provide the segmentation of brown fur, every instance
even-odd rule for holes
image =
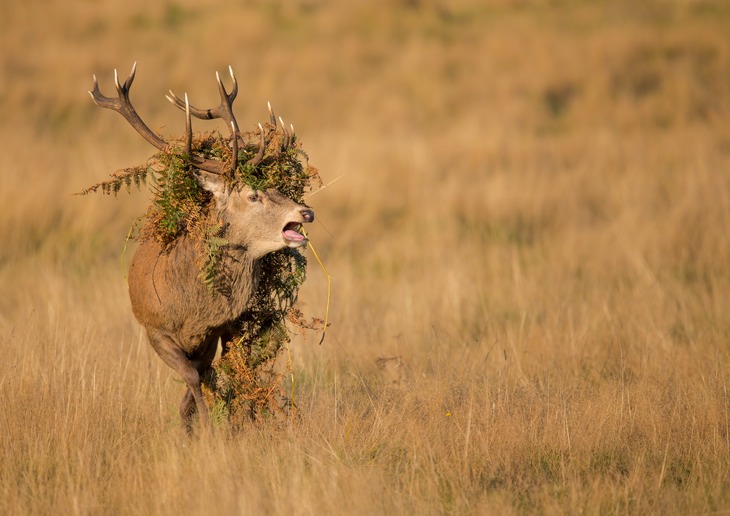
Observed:
[[[210,367],[216,352],[218,339],[228,340],[230,324],[245,311],[257,286],[259,275],[258,260],[266,254],[287,247],[298,247],[305,241],[286,241],[281,233],[286,224],[311,222],[315,216],[312,210],[289,199],[276,190],[255,192],[247,186],[228,190],[220,177],[202,172],[198,176],[202,186],[213,194],[216,214],[227,229],[226,236],[229,242],[223,257],[225,293],[210,290],[200,278],[201,252],[192,237],[182,235],[167,250],[154,240],[143,241],[132,259],[129,275],[129,291],[133,312],[140,323],[146,328],[150,343],[160,357],[183,377],[188,389],[180,406],[180,415],[186,428],[190,428],[191,418],[197,409],[202,425],[207,428],[210,424],[208,411],[203,401],[200,380]]]

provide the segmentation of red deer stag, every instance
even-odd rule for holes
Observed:
[[[182,234],[167,250],[151,238],[143,241],[132,258],[128,279],[132,309],[137,319],[145,328],[151,345],[164,362],[181,375],[188,388],[179,409],[183,424],[188,430],[196,410],[202,427],[210,429],[210,418],[201,391],[201,379],[209,369],[216,352],[219,337],[225,342],[230,336],[230,325],[246,310],[257,287],[259,276],[259,260],[266,254],[288,247],[301,247],[307,240],[298,230],[300,225],[314,221],[314,212],[306,206],[298,204],[274,189],[256,191],[245,185],[231,187],[225,176],[237,167],[238,141],[238,127],[232,111],[232,105],[239,87],[231,68],[232,91],[228,93],[217,73],[221,104],[213,109],[196,109],[172,94],[166,98],[186,112],[186,137],[184,154],[188,156],[199,185],[212,194],[213,208],[226,229],[227,249],[222,261],[228,293],[212,295],[199,276],[200,251],[191,237]],[[231,131],[232,163],[228,164],[191,154],[191,115],[201,119],[223,119]],[[136,112],[129,99],[129,93],[136,71],[136,62],[124,85],[120,84],[115,69],[116,99],[101,95],[95,75],[91,96],[96,105],[117,111],[152,145],[163,152],[168,150],[168,143],[149,129]],[[264,130],[261,128],[261,148],[248,163],[254,165],[262,160],[266,144]],[[284,127],[284,145],[290,145],[290,136]]]

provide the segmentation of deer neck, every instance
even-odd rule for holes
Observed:
[[[220,273],[216,281],[216,290],[230,302],[233,311],[242,312],[247,306],[258,285],[260,273],[259,260],[250,256],[245,247],[239,246],[229,246],[221,256]]]

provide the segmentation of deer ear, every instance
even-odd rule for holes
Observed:
[[[211,193],[217,198],[221,197],[225,192],[225,178],[221,175],[208,172],[201,170],[196,170],[195,177],[200,186],[207,191]]]

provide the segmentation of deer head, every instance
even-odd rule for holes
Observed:
[[[217,217],[226,227],[227,240],[234,246],[243,247],[251,258],[255,259],[285,247],[296,248],[306,243],[306,238],[299,231],[301,224],[313,222],[315,213],[307,207],[297,203],[282,194],[277,189],[256,190],[246,185],[240,185],[229,188],[221,176],[205,172],[198,172],[197,178],[201,186],[213,195]]]
[[[258,192],[245,185],[232,186],[228,177],[234,173],[238,164],[238,148],[240,136],[232,107],[238,92],[238,83],[231,67],[229,69],[233,87],[228,93],[217,71],[216,76],[221,100],[220,105],[209,109],[200,109],[190,105],[186,93],[183,100],[170,91],[166,98],[186,114],[185,146],[183,152],[195,169],[195,176],[201,186],[214,196],[214,208],[220,221],[224,223],[228,240],[232,245],[245,248],[253,259],[285,247],[295,248],[305,244],[306,238],[298,231],[300,224],[314,221],[314,212],[306,206],[299,205],[273,188]],[[231,130],[230,143],[232,154],[230,164],[191,154],[192,134],[191,116],[201,119],[222,119]],[[136,72],[136,62],[124,84],[120,83],[115,68],[115,85],[119,97],[112,99],[101,94],[96,77],[90,95],[97,105],[117,111],[150,143],[163,153],[169,151],[169,144],[151,130],[140,118],[129,99],[129,94]],[[262,160],[266,146],[265,131],[260,123],[261,141],[258,153],[246,163],[254,166]],[[287,148],[293,140],[293,125],[290,132],[286,129],[283,120],[278,118],[283,132],[282,147]],[[269,104],[270,124],[277,129],[277,120]]]

